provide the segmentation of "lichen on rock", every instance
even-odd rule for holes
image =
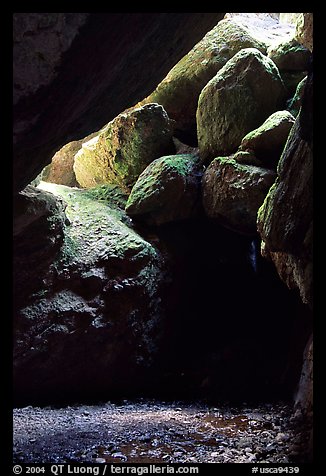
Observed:
[[[246,134],[260,125],[269,116],[276,111],[282,109],[285,99],[285,89],[277,68],[271,60],[254,48],[248,48],[242,50],[229,60],[223,68],[209,81],[200,94],[198,103],[197,114],[198,144],[202,161],[208,162],[218,155],[227,155],[235,151],[240,144],[242,139]]]
[[[139,177],[131,192],[126,205],[126,211],[130,216],[139,218],[150,224],[161,225],[161,224],[189,218],[195,214],[199,194],[200,174],[198,157],[190,154],[180,154],[178,155],[164,156],[152,162],[142,173]]]
[[[150,162],[167,153],[174,152],[174,145],[172,139],[173,126],[163,107],[157,104],[147,104],[138,108],[133,108],[119,115],[105,126],[100,134],[82,145],[82,149],[75,155],[74,169],[78,183],[83,187],[88,188],[103,184],[116,184],[126,190],[133,186],[140,174]]]
[[[243,48],[256,48],[264,54],[266,53],[266,45],[250,35],[249,31],[229,19],[223,19],[200,41],[196,44],[194,48],[175,65],[168,74],[152,93],[139,104],[154,102],[162,104],[169,116],[176,121],[176,131],[196,136],[196,113],[198,98],[202,89],[207,83],[226,63],[232,57]]]
[[[291,129],[295,120],[291,113],[285,110],[283,111],[278,111],[269,116],[263,124],[253,131],[249,132],[242,140],[239,149],[241,151],[248,151],[253,152],[256,158],[261,161],[262,166],[269,168],[276,169],[278,162]]]

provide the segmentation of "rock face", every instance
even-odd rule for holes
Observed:
[[[242,139],[246,134],[260,125],[269,115],[282,108],[285,97],[285,89],[276,66],[271,60],[263,55],[256,49],[249,48],[238,52],[216,75],[203,89],[199,98],[197,114],[198,141],[201,158],[206,162],[219,155],[226,155],[235,151],[240,144]]]
[[[256,234],[256,226],[257,212],[276,177],[276,175],[273,171],[250,165],[239,164],[233,159],[220,157],[213,160],[204,174],[202,182],[203,196],[203,203],[206,214],[223,225],[237,232],[247,234]]]
[[[221,20],[193,49],[176,64],[152,94],[142,102],[156,102],[163,105],[169,116],[176,121],[176,130],[178,134],[196,137],[196,112],[198,100],[201,91],[207,83],[226,63],[232,57],[243,48],[256,48],[266,54],[266,45],[252,37],[248,31],[231,20]]]
[[[298,286],[303,303],[312,304],[312,219],[313,202],[312,198],[313,176],[312,172],[313,168],[312,137],[311,127],[312,119],[312,77],[309,77],[305,89],[301,111],[292,129],[278,166],[278,178],[268,194],[259,212],[257,225],[263,242],[264,255],[270,255],[281,277],[291,289]]]
[[[163,107],[157,104],[148,104],[138,108],[132,109],[119,115],[105,127],[99,135],[82,145],[81,150],[75,155],[74,170],[78,182],[82,187],[89,188],[105,183],[117,184],[124,188],[132,187],[140,174],[149,163],[161,156],[175,151],[172,139],[172,127],[171,122]]]
[[[264,167],[276,169],[279,160],[290,131],[295,120],[293,116],[287,111],[278,111],[274,113],[259,127],[245,136],[242,140],[240,146],[239,150],[253,152],[256,158],[260,160]]]
[[[66,219],[65,212],[65,204],[49,193],[28,185],[16,198],[14,202],[14,228],[13,251],[13,264],[14,304],[19,306],[18,302],[25,302],[26,297],[41,286],[42,278],[53,261],[63,242],[64,236],[63,230]],[[33,270],[32,278],[31,280],[31,270]]]
[[[198,164],[198,158],[190,154],[161,157],[150,164],[142,173],[139,177],[131,192],[126,205],[126,211],[129,216],[139,218],[149,224],[159,225],[192,217],[196,210],[196,206],[198,202],[200,179],[200,172]]]
[[[289,100],[287,104],[287,108],[291,114],[296,118],[299,113],[299,111],[302,103],[302,99],[305,87],[306,86],[307,76],[305,76],[305,78],[301,80],[296,89],[296,91],[293,97]]]
[[[295,37],[298,42],[307,48],[312,52],[313,50],[313,13],[301,13],[297,20]]]
[[[53,393],[68,399],[94,397],[107,391],[109,395],[140,385],[143,374],[150,365],[156,352],[160,336],[160,316],[161,306],[159,295],[163,274],[163,261],[158,251],[127,225],[128,219],[122,210],[105,202],[94,200],[92,192],[69,188],[64,186],[42,183],[44,187],[64,197],[68,204],[66,212],[71,224],[65,228],[64,243],[49,269],[43,276],[43,283],[25,305],[17,309],[15,317],[16,341],[14,352],[14,377],[15,395],[18,400],[38,402],[50,400]],[[34,272],[30,268],[30,278]]]
[[[125,109],[148,95],[167,74],[170,69],[212,28],[223,18],[224,13],[26,13],[16,13],[14,17],[14,86],[18,99],[14,109],[14,191],[21,190],[34,179],[63,145],[74,140],[78,140],[101,128]]]

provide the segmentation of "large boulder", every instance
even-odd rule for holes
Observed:
[[[102,184],[117,184],[124,188],[132,187],[140,174],[149,163],[163,155],[174,152],[175,148],[172,139],[173,130],[171,121],[162,106],[155,104],[147,104],[141,107],[131,109],[119,115],[104,128],[100,134],[82,145],[81,150],[75,155],[74,170],[78,183],[85,188],[90,188]]]
[[[298,288],[303,302],[312,305],[313,270],[312,265],[312,248],[313,198],[312,194],[313,186],[313,159],[311,126],[312,122],[312,76],[308,76],[300,112],[291,131],[278,166],[278,176],[276,182],[270,190],[258,214],[257,226],[263,242],[262,247],[264,255],[272,259],[280,276],[290,288]]]
[[[200,179],[200,173],[198,157],[190,154],[182,154],[162,157],[152,162],[142,173],[132,189],[126,205],[126,211],[129,216],[139,218],[149,224],[159,225],[192,217],[196,210],[196,206],[198,202]]]
[[[197,115],[198,143],[202,160],[208,162],[213,158],[219,155],[227,155],[235,151],[240,144],[242,139],[247,133],[261,125],[265,119],[274,112],[283,108],[285,97],[285,89],[277,68],[273,62],[256,49],[248,48],[240,51],[211,79],[201,92],[198,103]]]
[[[251,165],[246,165],[238,163],[234,159],[226,157],[218,157],[212,161],[204,174],[202,181],[203,205],[207,216],[213,219],[223,225],[237,232],[250,235],[256,234],[256,228],[257,212],[276,177],[276,175],[273,171]]]
[[[252,37],[246,29],[232,21],[226,19],[221,21],[185,56],[175,65],[169,73],[153,92],[141,103],[154,102],[162,104],[169,116],[176,121],[176,133],[190,140],[192,136],[196,137],[196,113],[198,98],[202,89],[207,83],[226,63],[232,57],[243,48],[256,48],[266,54],[266,44]]]
[[[243,151],[248,151],[253,152],[256,158],[260,160],[264,167],[276,169],[278,162],[280,158],[287,139],[295,120],[291,113],[285,110],[275,112],[260,126],[246,135],[242,140],[239,149]]]
[[[15,401],[38,403],[64,399],[68,401],[90,397],[109,396],[141,385],[142,378],[151,366],[157,353],[161,332],[161,311],[160,290],[162,286],[164,263],[160,253],[129,226],[130,220],[120,208],[110,200],[103,201],[95,200],[97,191],[74,189],[60,185],[41,183],[41,186],[62,197],[67,203],[66,212],[71,224],[65,228],[64,242],[38,289],[23,306],[17,309],[15,316],[14,376]]]

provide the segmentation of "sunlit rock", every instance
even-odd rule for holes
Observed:
[[[257,49],[249,48],[242,50],[229,60],[223,68],[208,83],[202,91],[199,98],[197,113],[198,143],[201,157],[203,161],[208,162],[218,155],[227,155],[235,151],[247,133],[261,125],[264,120],[274,112],[283,108],[285,97],[285,89],[277,68],[271,60],[263,55]]]
[[[172,124],[163,107],[157,104],[148,104],[138,108],[131,109],[119,115],[104,128],[100,134],[82,145],[81,150],[75,155],[74,170],[78,183],[83,187],[88,188],[103,184],[117,184],[124,188],[132,187],[140,174],[149,163],[163,155],[174,152],[174,145],[172,139]]]

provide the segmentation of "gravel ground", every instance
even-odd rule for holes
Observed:
[[[143,401],[133,402],[125,401],[121,404],[108,403],[95,406],[80,405],[61,408],[45,408],[29,407],[14,409],[13,416],[14,442],[14,463],[66,463],[70,462],[99,463],[227,463],[294,463],[301,449],[292,444],[295,439],[295,432],[291,416],[291,408],[284,404],[266,404],[253,408],[241,407],[211,407],[205,404],[170,403],[153,401]]]

